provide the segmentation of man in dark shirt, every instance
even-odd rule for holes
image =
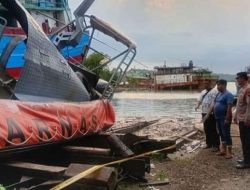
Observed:
[[[224,157],[228,159],[232,158],[232,139],[231,137],[230,130],[232,119],[232,104],[233,106],[234,97],[226,88],[227,84],[226,80],[220,79],[222,80],[217,81],[217,88],[219,92],[215,99],[214,107],[214,111],[216,122],[217,127],[219,131],[220,139],[221,137],[221,147],[220,151],[217,155],[226,156]]]

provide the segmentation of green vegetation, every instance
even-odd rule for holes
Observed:
[[[110,78],[112,74],[112,70],[111,72],[106,64],[106,66],[98,67],[101,65],[102,60],[105,60],[107,56],[104,55],[100,53],[94,53],[90,55],[89,55],[85,61],[84,62],[84,66],[88,68],[88,69],[92,71],[94,68],[95,70],[93,72],[100,76],[100,78],[104,80],[109,81]],[[95,69],[95,68],[100,67],[97,69]]]
[[[157,171],[156,175],[160,182],[161,181],[166,181],[164,180],[168,179],[168,173],[167,175],[166,171],[162,171],[162,170],[158,172]]]

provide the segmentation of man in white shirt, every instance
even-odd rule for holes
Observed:
[[[204,130],[206,137],[206,146],[203,148],[213,148],[213,151],[218,151],[219,149],[220,141],[218,133],[216,127],[216,123],[215,118],[213,113],[209,114],[208,118],[207,116],[206,116],[209,111],[213,105],[215,100],[216,96],[218,93],[217,89],[215,88],[214,87],[211,80],[205,80],[204,82],[204,86],[205,88],[201,93],[199,98],[198,99],[197,105],[195,109],[196,111],[201,105],[202,118],[207,117],[203,124],[204,126]]]

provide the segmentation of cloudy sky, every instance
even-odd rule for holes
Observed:
[[[165,60],[168,66],[178,66],[191,60],[193,60],[195,66],[208,68],[215,72],[235,74],[235,72],[244,70],[250,63],[250,0],[96,0],[88,12],[88,14],[94,15],[108,22],[113,26],[127,35],[136,42],[138,53],[136,59],[146,65],[151,69],[155,66],[163,65]],[[72,11],[81,3],[81,0],[69,0]],[[134,67],[143,68],[140,64],[134,63]]]

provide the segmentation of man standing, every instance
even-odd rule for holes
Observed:
[[[195,109],[196,111],[201,105],[202,115],[203,120],[204,118],[210,109],[213,105],[214,100],[218,92],[214,87],[211,80],[208,80],[204,81],[204,86],[205,88],[201,93],[200,97],[199,97],[197,105]],[[213,148],[213,151],[218,151],[219,146],[220,142],[219,140],[219,136],[216,129],[216,124],[215,120],[214,115],[213,113],[210,113],[207,117],[203,124],[204,126],[204,130],[206,137],[206,146],[203,148]]]
[[[224,157],[228,159],[232,158],[232,142],[231,133],[230,129],[232,120],[232,107],[234,99],[234,97],[226,88],[227,84],[226,80],[221,79],[217,81],[217,88],[219,92],[215,99],[214,107],[214,111],[216,122],[217,127],[219,131],[219,133],[221,140],[220,152],[216,155],[226,156]]]
[[[236,77],[237,83],[240,87],[239,93],[238,94],[238,98],[236,108],[236,122],[238,122],[240,134],[240,137],[242,145],[243,156],[243,160],[238,160],[238,164],[235,167],[239,169],[250,168],[250,106],[250,86],[248,83],[248,77],[246,72],[239,72]]]

